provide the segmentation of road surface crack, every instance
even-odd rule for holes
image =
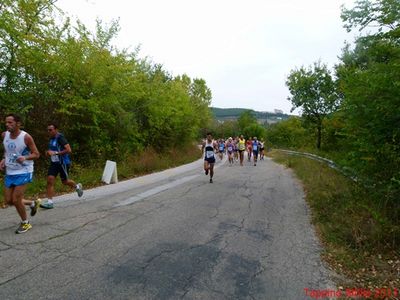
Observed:
[[[47,264],[51,264],[52,263],[58,258],[64,256],[61,254],[52,259],[52,260],[47,263],[41,263],[34,266],[17,275],[2,282],[0,282],[0,287],[23,276],[28,275],[29,275],[30,272],[34,271],[37,267],[41,267]],[[30,278],[34,278],[34,276],[32,277],[27,276]]]

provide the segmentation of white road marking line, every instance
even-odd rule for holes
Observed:
[[[128,205],[144,199],[150,196],[152,196],[166,190],[182,184],[191,180],[199,176],[200,175],[191,175],[168,183],[154,188],[146,191],[134,196],[119,202],[112,207],[116,207]]]

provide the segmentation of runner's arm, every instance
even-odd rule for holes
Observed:
[[[64,147],[64,149],[59,151],[60,152],[57,152],[58,155],[71,154],[72,152],[72,150],[69,144],[65,144]]]
[[[72,150],[70,145],[64,135],[60,135],[58,138],[58,143],[60,146],[60,148],[57,154],[59,155],[70,154],[72,153]]]
[[[32,160],[36,159],[40,157],[40,154],[32,137],[28,134],[26,134],[24,138],[25,143],[28,147],[29,148],[31,153],[27,156],[22,156],[18,157],[17,161],[21,163],[26,160]]]
[[[217,143],[215,141],[213,144],[214,148],[214,152],[218,152],[217,153],[219,152],[219,148]]]

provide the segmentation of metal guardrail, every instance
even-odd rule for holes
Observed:
[[[334,161],[318,156],[314,154],[289,150],[279,149],[274,149],[291,155],[297,155],[307,157],[314,160],[322,162],[326,164],[331,168],[336,170],[353,181],[358,183],[360,182],[358,178],[354,175],[354,173],[347,169],[345,169],[337,165]]]

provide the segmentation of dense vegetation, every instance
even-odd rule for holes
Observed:
[[[369,207],[371,218],[387,226],[389,234],[384,236],[386,244],[392,247],[398,246],[400,241],[400,154],[400,8],[400,1],[380,0],[374,2],[359,0],[353,9],[342,9],[342,16],[345,26],[348,30],[358,29],[362,32],[373,27],[373,33],[369,32],[356,39],[354,47],[347,45],[340,57],[340,63],[334,67],[334,74],[327,70],[327,67],[319,62],[308,68],[303,67],[292,70],[287,81],[292,96],[288,98],[292,103],[294,108],[302,108],[302,118],[294,117],[270,127],[267,133],[267,139],[276,146],[317,152],[334,159],[344,168],[352,170],[368,190],[369,195],[374,197],[380,211],[384,211],[384,215],[376,213],[376,209]]]
[[[211,117],[209,109],[211,98],[211,92],[203,79],[192,79],[185,75],[173,77],[160,65],[138,57],[139,49],[132,52],[114,47],[111,42],[118,32],[119,24],[115,21],[105,25],[98,20],[96,30],[93,34],[82,23],[72,24],[56,6],[56,1],[48,0],[2,0],[0,4],[0,120],[9,112],[16,112],[22,115],[25,128],[35,139],[41,152],[45,149],[47,141],[46,126],[48,121],[55,120],[59,123],[60,129],[66,135],[76,154],[74,158],[82,163],[105,158],[121,160],[144,149],[151,148],[156,150],[169,149],[192,142],[200,133],[200,125],[207,123]]]

